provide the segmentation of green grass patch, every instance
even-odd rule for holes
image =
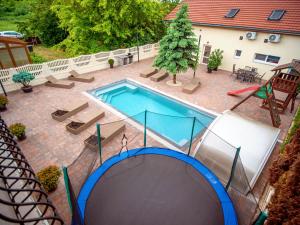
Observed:
[[[281,143],[280,151],[283,152],[286,145],[290,143],[297,130],[300,128],[300,107],[298,107],[297,111],[294,118],[293,117],[293,121],[291,126],[282,144]]]
[[[50,61],[54,60],[67,58],[69,57],[66,53],[61,50],[51,47],[46,47],[42,45],[37,45],[39,46],[34,46],[34,50],[33,54],[38,55],[36,56],[40,56],[46,61]]]
[[[17,31],[17,25],[15,21],[1,20],[0,21],[0,31]]]

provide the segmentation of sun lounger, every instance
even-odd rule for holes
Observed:
[[[183,89],[182,90],[184,93],[191,94],[199,88],[201,83],[200,84],[200,79],[196,78],[193,78],[191,81],[184,85]]]
[[[69,71],[70,75],[68,78],[69,80],[83,82],[88,83],[94,81],[94,79],[95,79],[93,75],[87,73],[81,74],[80,74],[74,70]]]
[[[168,73],[163,71],[160,71],[149,78],[153,81],[158,82],[166,78],[167,76],[168,78]]]
[[[63,107],[59,107],[56,111],[51,114],[52,118],[60,122],[61,122],[70,117],[74,115],[84,109],[88,107],[88,102],[86,102],[80,101],[82,102],[78,102],[66,105]]]
[[[121,122],[116,122],[109,124],[102,125],[100,128],[101,138],[101,145],[104,145],[110,141],[116,136],[120,133],[125,129],[125,125],[123,121],[119,121]],[[87,138],[84,142],[87,147],[93,150],[97,150],[98,148],[98,142],[97,135],[91,135],[91,136]]]
[[[48,76],[46,77],[47,81],[45,84],[47,86],[61,88],[71,89],[70,88],[74,87],[74,82],[65,81],[56,79],[56,78],[52,76]]]
[[[140,73],[140,76],[146,78],[150,77],[158,72],[158,70],[153,68],[151,68],[149,69],[144,72]]]
[[[80,114],[79,117],[78,117],[70,122],[70,123],[66,125],[66,129],[73,134],[78,134],[89,127],[105,115],[104,111],[100,110],[94,110],[84,114]]]

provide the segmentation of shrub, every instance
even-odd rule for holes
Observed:
[[[286,137],[285,138],[282,144],[281,143],[280,151],[283,152],[285,148],[286,145],[290,143],[297,130],[300,128],[300,107],[299,107],[294,118],[291,126]]]
[[[48,61],[43,57],[42,56],[35,54],[37,53],[32,52],[34,53],[30,53],[31,59],[32,59],[32,63],[42,63]]]
[[[0,106],[6,106],[4,105],[8,104],[8,100],[6,96],[2,95],[0,95]]]
[[[43,169],[37,173],[37,176],[42,185],[47,192],[51,192],[55,190],[57,188],[58,184],[59,178],[61,175],[62,174],[60,170],[57,166],[53,165],[51,165]]]
[[[216,57],[214,57],[211,55],[208,60],[208,64],[207,65],[208,69],[212,69],[211,70],[217,67],[217,62],[215,58]]]
[[[109,59],[108,62],[111,66],[112,65],[114,64],[114,59]]]
[[[14,135],[19,138],[20,137],[25,134],[25,132],[26,126],[20,123],[17,123],[13,124],[10,126],[9,127],[10,132]]]
[[[299,224],[300,220],[300,207],[299,203],[300,195],[300,153],[294,161],[289,170],[282,174],[279,179],[275,186],[275,192],[272,197],[270,205],[268,206],[269,212],[269,216],[266,225],[290,225]]]
[[[217,49],[215,49],[211,54],[212,57],[215,61],[215,66],[218,67],[222,64],[223,54],[223,50]]]
[[[12,80],[16,83],[21,83],[24,87],[28,87],[30,82],[31,81],[35,78],[33,74],[28,72],[23,71],[13,75]]]

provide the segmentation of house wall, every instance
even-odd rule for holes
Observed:
[[[278,65],[288,63],[295,59],[300,59],[300,36],[295,36],[282,34],[280,43],[264,43],[264,39],[269,38],[269,33],[257,32],[257,36],[256,40],[247,40],[246,35],[247,31],[221,28],[198,26],[194,26],[194,31],[197,36],[201,33],[201,61],[202,63],[203,45],[208,44],[212,46],[212,50],[219,48],[224,51],[223,56],[224,56],[222,64],[219,68],[225,70],[232,71],[233,64],[236,64],[236,68],[244,68],[245,66],[249,66],[258,68],[258,73],[262,74],[266,72],[266,74],[263,79],[268,80],[273,74],[270,70]],[[255,53],[259,53],[268,55],[272,55],[280,57],[280,60],[278,64],[263,63],[259,62],[254,62],[254,57]],[[234,58],[235,50],[242,50],[241,58]],[[240,36],[243,36],[243,40],[239,40]]]

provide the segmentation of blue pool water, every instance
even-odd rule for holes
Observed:
[[[193,138],[199,135],[215,118],[215,116],[193,108],[187,105],[163,95],[130,81],[124,80],[117,83],[96,89],[89,92],[90,94],[121,112],[127,116],[133,116],[133,119],[144,125],[145,117],[144,111],[147,110],[147,128],[171,142],[171,143],[181,147],[185,145],[190,141],[194,117],[196,118],[194,127]]]

